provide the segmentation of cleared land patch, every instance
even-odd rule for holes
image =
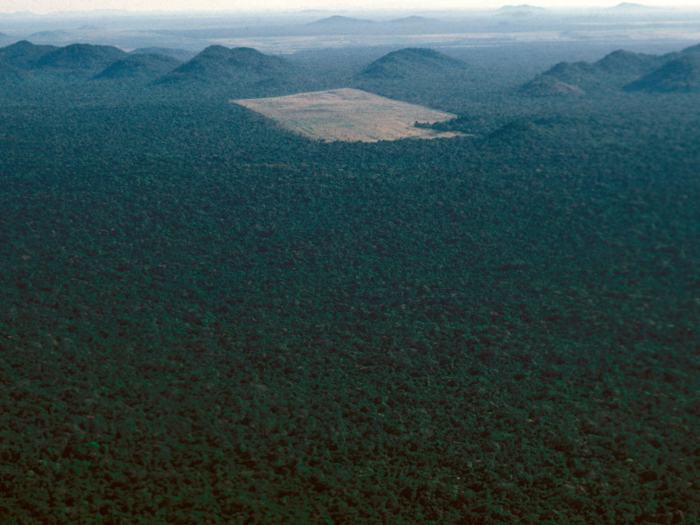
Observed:
[[[346,88],[326,91],[304,93],[288,96],[258,99],[234,100],[234,102],[264,115],[286,128],[312,138],[328,141],[353,141],[372,142],[405,138],[431,139],[445,137],[453,137],[460,134],[452,132],[440,132],[428,129],[416,128],[414,122],[429,123],[442,122],[456,117],[456,115],[386,98],[359,90]]]

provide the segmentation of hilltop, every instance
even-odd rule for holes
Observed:
[[[654,71],[625,86],[625,91],[634,91],[675,93],[700,92],[700,56],[696,56],[692,54],[687,54],[677,59],[669,61],[661,67]]]
[[[615,91],[642,75],[649,73],[664,62],[664,57],[635,53],[623,50],[617,50],[607,55],[595,63],[583,62],[560,62],[551,68],[519,88],[522,93],[537,96],[555,95],[602,91]]]
[[[146,78],[156,78],[166,74],[182,64],[182,62],[171,57],[157,54],[136,54],[115,62],[110,65],[104,70],[95,76],[96,79]]]
[[[618,75],[638,75],[647,72],[660,64],[664,59],[658,56],[631,52],[624,50],[616,50],[594,64],[599,70]]]
[[[367,79],[377,79],[390,80],[411,77],[442,75],[464,70],[466,64],[432,49],[424,48],[405,48],[388,54],[373,62],[362,71],[360,77]]]
[[[216,45],[207,48],[190,60],[159,79],[157,83],[181,86],[196,85],[205,85],[211,88],[237,88],[239,92],[258,94],[286,91],[296,82],[299,72],[294,64],[280,57],[264,54],[254,49],[242,47],[232,49]]]
[[[345,27],[351,26],[350,27],[364,26],[368,24],[375,24],[376,22],[372,20],[359,19],[337,15],[336,15],[305,24],[308,26],[315,27]]]
[[[519,5],[507,5],[503,6],[496,11],[497,15],[517,18],[528,17],[540,14],[545,14],[549,11],[545,8],[524,4]]]
[[[625,11],[629,12],[630,11],[642,11],[653,10],[654,8],[646,5],[635,3],[623,2],[612,7],[608,9],[610,10]]]
[[[353,87],[403,101],[437,108],[436,93],[440,90],[449,90],[457,93],[462,91],[469,80],[468,75],[470,71],[466,63],[429,48],[404,48],[387,54],[367,65],[356,75]]]
[[[30,69],[41,58],[45,55],[60,48],[49,45],[36,45],[28,41],[24,40],[0,49],[0,61],[20,69]]]
[[[43,55],[34,65],[35,69],[49,70],[82,71],[99,70],[104,68],[113,62],[128,57],[127,53],[113,46],[106,46],[86,44],[72,44],[65,47],[61,47]]]

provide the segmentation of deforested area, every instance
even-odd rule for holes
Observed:
[[[194,52],[149,42],[132,52],[112,45],[17,42],[0,49],[0,522],[11,524],[239,524],[698,523],[700,515],[700,272],[700,122],[695,43],[625,50],[616,42],[559,49],[532,43],[463,47],[351,47],[282,53],[216,44]],[[232,100],[271,104],[290,97],[330,91],[455,117],[415,122],[416,137],[442,135],[436,140],[325,141],[302,135]],[[321,23],[288,30],[293,45],[328,28],[347,33],[369,31],[366,19],[319,19]],[[344,107],[342,121],[318,105],[310,118],[319,128],[367,125],[370,113]],[[440,26],[431,18],[375,22],[395,34]],[[511,21],[512,9],[492,15]]]

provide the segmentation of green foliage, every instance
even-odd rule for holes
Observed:
[[[139,77],[142,78],[150,78],[154,79],[170,72],[181,64],[181,62],[169,56],[156,54],[138,53],[112,63],[95,77],[99,79],[118,79]]]
[[[262,94],[271,95],[293,91],[294,87],[302,73],[297,65],[277,56],[266,55],[254,49],[248,48],[236,48],[232,49],[215,45],[207,48],[190,60],[158,80],[160,84],[173,86],[190,87],[204,86],[217,90],[234,88],[242,97],[248,94]]]
[[[208,98],[128,78],[123,83],[89,82],[5,94],[0,111],[0,380],[0,519],[4,523],[697,523],[700,514],[699,275],[700,198],[697,99],[694,95],[662,95],[640,108],[637,95],[524,106],[520,96],[472,111],[451,124],[479,135],[446,140],[324,144],[301,139],[219,96]],[[435,95],[443,106],[467,104],[443,91]]]
[[[629,91],[668,92],[696,92],[700,91],[700,58],[695,54],[687,54],[665,64],[660,68],[626,86],[625,89]]]
[[[617,91],[622,89],[628,91],[687,92],[695,91],[698,77],[696,56],[698,45],[684,49],[678,53],[671,53],[661,56],[643,54],[620,50],[614,51],[595,63],[579,62],[573,63],[561,62],[521,87],[520,91],[527,95],[540,96],[582,94],[586,92]]]

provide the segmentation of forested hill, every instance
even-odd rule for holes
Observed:
[[[111,64],[94,78],[103,79],[144,78],[149,78],[153,79],[158,78],[169,73],[183,63],[172,57],[159,54],[154,54],[141,53],[134,54]]]
[[[264,54],[252,48],[228,48],[221,46],[210,46],[190,60],[158,80],[159,84],[181,87],[194,87],[198,86],[233,89],[232,93],[241,96],[246,93],[265,94],[269,95],[294,92],[295,85],[303,83],[303,68],[283,58]]]
[[[661,92],[671,93],[676,92],[700,92],[700,53],[685,54],[679,58],[670,61],[658,69],[625,86],[625,90],[632,91]]]
[[[448,84],[380,80],[376,89],[426,106],[464,108],[457,120],[444,123],[470,133],[446,139],[324,143],[299,136],[230,101],[233,83],[214,93],[198,75],[228,83],[239,75],[251,93],[266,94],[265,75],[299,64],[248,50],[213,48],[191,64],[190,88],[136,77],[94,79],[85,72],[66,82],[1,61],[0,69],[28,76],[24,83],[0,86],[0,524],[306,524],[393,525],[500,524],[698,524],[700,520],[700,134],[698,93],[605,92],[597,96],[530,98],[514,92],[516,83],[499,68],[476,68],[473,61]],[[338,77],[349,82],[377,57],[355,50],[331,55],[353,74]],[[320,59],[303,64],[311,72],[321,71]]]
[[[411,77],[430,76],[437,82],[436,78],[457,71],[462,71],[466,68],[466,64],[432,49],[422,48],[406,48],[388,54],[370,64],[359,74],[362,79],[383,80],[405,79]]]
[[[0,62],[22,69],[31,69],[41,57],[60,48],[55,46],[41,45],[36,45],[26,41],[21,41],[0,49]]]
[[[129,54],[115,47],[84,44],[73,44],[63,47],[36,45],[25,40],[0,49],[0,61],[7,86],[32,79],[37,87],[44,80],[49,90],[53,81],[84,82],[90,79],[153,82],[162,87],[193,93],[199,92],[239,98],[273,96],[331,88],[352,87],[403,100],[459,111],[444,101],[460,99],[459,93],[470,92],[481,80],[466,62],[429,48],[406,48],[391,52],[342,76],[334,77],[332,71],[248,48],[231,48],[215,45],[188,59],[188,52],[174,49],[138,49]],[[640,92],[693,92],[697,90],[697,58],[700,54],[700,45],[664,55],[653,55],[617,50],[596,62],[561,62],[519,87],[519,94],[535,98],[570,98]],[[177,57],[187,59],[183,64]]]
[[[700,45],[687,48],[681,51],[660,56],[628,52],[624,50],[614,51],[595,63],[579,62],[561,62],[524,85],[519,89],[522,93],[538,96],[581,94],[585,92],[598,93],[625,90],[631,91],[647,89],[651,91],[692,91],[694,83],[692,79],[693,57],[700,54]],[[676,79],[664,83],[661,78],[670,74]],[[665,88],[651,87],[650,81],[654,85],[663,83]],[[640,80],[649,75],[651,80]],[[684,74],[689,78],[680,80]],[[672,62],[676,64],[667,67]]]
[[[128,57],[127,53],[113,46],[103,46],[84,44],[72,44],[64,47],[56,49],[42,55],[33,65],[33,69],[45,71],[55,70],[70,71],[83,71],[96,72],[103,69],[110,64],[116,61]]]

